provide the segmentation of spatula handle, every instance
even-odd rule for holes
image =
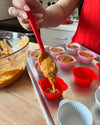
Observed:
[[[27,11],[28,19],[29,22],[31,26],[36,38],[39,45],[40,49],[42,52],[45,51],[41,38],[39,33],[35,19],[31,6],[29,4],[30,10],[31,11]]]

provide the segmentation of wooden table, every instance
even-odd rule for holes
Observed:
[[[7,87],[0,90],[0,125],[47,125],[46,121],[43,114],[37,98],[32,85],[30,79],[26,70],[25,70],[21,77],[15,82],[11,85]],[[29,48],[30,49],[36,49],[40,47],[35,43],[30,43]]]
[[[47,123],[45,119],[41,108],[35,93],[30,79],[28,75],[27,70],[25,70],[21,77],[15,82],[11,85],[5,88],[1,89],[0,90],[0,125],[47,125]],[[30,43],[29,46],[29,50],[33,49],[37,49],[39,48],[38,44],[34,43]]]

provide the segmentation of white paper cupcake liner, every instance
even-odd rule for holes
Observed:
[[[93,121],[92,115],[88,108],[86,106],[79,102],[66,100],[62,100],[60,103],[59,108],[57,113],[57,117],[58,123],[60,125],[92,125]]]
[[[97,108],[100,112],[100,88],[99,86],[95,93],[95,97],[96,105]]]

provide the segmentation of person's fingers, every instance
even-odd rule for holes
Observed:
[[[24,19],[20,17],[17,17],[21,24],[22,23],[29,23],[28,19]]]
[[[43,14],[37,13],[39,14],[35,14],[33,15],[37,18],[35,19],[39,19],[43,18]]]
[[[19,17],[17,17],[21,26],[28,31],[32,31],[32,29],[30,25],[28,20],[24,20],[23,18]]]
[[[27,19],[28,19],[28,15],[27,15],[26,11],[30,11],[29,4],[30,4],[33,10],[35,18],[38,28],[41,28],[43,24],[45,12],[44,8],[42,6],[39,1],[35,0],[12,0],[12,3],[14,7],[10,7],[8,10],[9,15],[13,16],[18,18],[19,22],[23,28],[29,31],[32,30],[30,25]]]
[[[41,5],[39,1],[35,0],[12,0],[13,7],[14,5],[17,9],[18,8],[22,10],[29,11],[30,9],[28,5],[31,5],[32,8],[35,9],[39,8]]]
[[[34,14],[34,15],[36,22],[42,19],[43,19],[43,14]]]
[[[23,19],[27,19],[28,18],[27,13],[21,10],[17,9],[14,7],[10,7],[8,10],[9,15],[16,17],[22,17]]]
[[[29,24],[29,23],[25,24],[21,24],[23,28],[27,30],[28,31],[32,31],[32,29]]]
[[[32,29],[30,25],[28,20],[24,20],[23,18],[19,17],[18,18],[19,22],[23,28],[29,31],[33,30]],[[38,28],[41,28],[42,26],[43,21],[45,20],[41,19],[36,22]]]
[[[12,3],[15,8],[22,10],[24,10],[24,6],[28,6],[27,5],[25,2],[25,0],[12,0]]]
[[[42,19],[38,21],[37,20],[37,25],[39,29],[42,28],[43,22],[45,20]]]

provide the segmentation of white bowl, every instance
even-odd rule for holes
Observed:
[[[63,47],[50,47],[49,49],[50,53],[54,58],[58,55],[60,55],[64,54],[65,50]],[[53,48],[61,49],[63,51],[59,52],[54,52],[50,50]]]
[[[38,60],[38,56],[40,52],[40,50],[32,50],[30,53],[30,55],[33,61],[34,61]]]
[[[78,56],[78,59],[81,63],[88,64],[92,63],[93,59],[97,57],[96,54],[90,51],[84,50],[80,51],[77,52]],[[91,57],[87,57],[80,55],[81,52],[85,52],[91,54],[93,56]]]
[[[100,86],[99,86],[95,93],[95,97],[96,105],[97,109],[100,110]]]
[[[62,100],[59,105],[58,111],[57,114],[58,125],[92,125],[93,121],[92,115],[90,111],[86,106],[79,102],[66,100]]]
[[[77,54],[77,52],[80,48],[80,46],[73,43],[74,44],[66,44],[66,47],[68,54],[75,55]],[[79,48],[69,48],[68,45],[75,45]]]

